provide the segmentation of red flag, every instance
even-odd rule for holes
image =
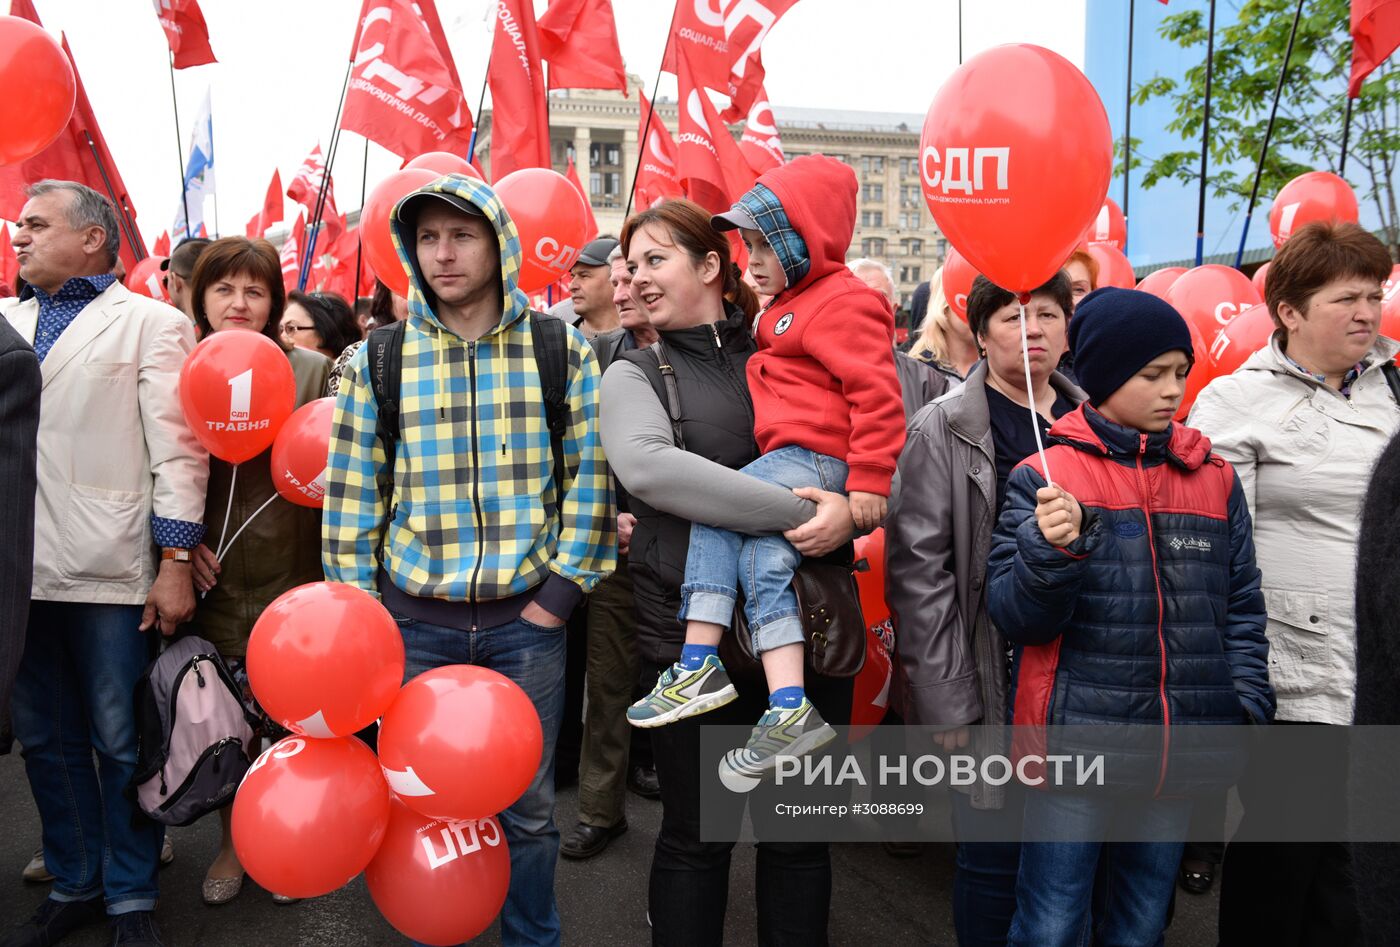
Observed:
[[[437,150],[465,154],[471,141],[472,118],[451,59],[436,13],[420,18],[409,0],[364,0],[354,51],[354,63],[340,127],[359,133],[406,159]]]
[[[344,230],[343,220],[336,208],[332,180],[328,178],[319,142],[305,160],[287,190],[286,195],[306,208],[307,212],[314,217],[320,190],[324,180],[326,189],[325,205],[322,210],[322,225],[318,243],[321,247],[327,247],[337,239]]]
[[[296,222],[291,231],[285,238],[279,253],[284,281],[284,285],[287,291],[295,290],[298,282],[302,253],[302,249],[306,233],[306,214],[299,214]]]
[[[2,224],[0,228],[0,296],[11,296],[15,294],[15,288],[19,273],[19,264],[16,252],[11,243],[11,236],[8,224]]]
[[[250,238],[261,237],[272,224],[283,220],[283,198],[279,170],[275,168],[267,191],[262,209],[249,220],[245,234]]]
[[[677,63],[682,51],[688,56],[695,81],[731,97],[731,107],[725,118],[736,121],[743,117],[756,99],[764,75],[759,53],[762,42],[777,21],[798,0],[746,0],[729,3],[723,12],[716,10],[717,3],[678,0],[672,26],[673,39],[663,63],[662,69],[680,75]]]
[[[638,94],[641,108],[637,141],[644,143],[644,150],[634,188],[636,206],[643,209],[648,208],[665,199],[683,196],[683,191],[676,177],[676,146],[659,113],[652,112],[652,107],[639,87]],[[652,113],[648,122],[648,112]]]
[[[171,240],[168,231],[163,231],[161,235],[155,242],[152,248],[152,255],[168,257],[171,251]]]
[[[1354,42],[1352,69],[1348,87],[1348,97],[1355,98],[1360,95],[1362,85],[1368,75],[1391,55],[1400,44],[1400,0],[1351,0],[1351,31]]]
[[[728,128],[720,119],[708,95],[693,77],[688,67],[688,52],[682,47],[678,54],[680,103],[676,177],[692,200],[714,213],[728,211],[732,201],[751,186],[756,176],[748,164]]]
[[[210,45],[207,26],[197,0],[153,0],[157,16],[164,31],[173,57],[173,68],[179,69],[217,62]]]
[[[548,168],[552,167],[546,95],[539,55],[539,45],[532,5],[528,0],[497,0],[497,20],[488,77],[492,100],[491,160],[492,180],[498,180],[518,168],[533,167]]]
[[[766,171],[783,164],[785,160],[773,112],[767,98],[766,91],[760,88],[759,96],[747,115],[740,141],[740,149],[756,175],[760,175]]]
[[[550,88],[615,89],[627,95],[626,74],[619,48],[611,0],[550,0],[549,8],[537,24],[540,54],[550,65],[548,80]]]
[[[599,230],[589,197],[589,192],[585,189],[578,176],[572,154],[568,158],[565,176],[574,186],[584,201],[587,220],[586,229],[587,235],[586,240],[592,240],[597,237]]]
[[[359,226],[346,231],[333,247],[329,256],[335,261],[324,287],[327,291],[333,292],[352,302],[358,297],[373,295],[375,279],[360,246]],[[357,262],[360,268],[359,279],[356,279],[355,270]]]
[[[73,67],[76,85],[76,100],[73,113],[65,130],[40,154],[19,164],[0,167],[0,217],[16,220],[26,200],[24,192],[26,185],[45,178],[73,181],[84,184],[107,196],[112,201],[123,224],[119,253],[127,271],[131,272],[139,258],[148,255],[136,223],[136,215],[128,192],[102,134],[65,37],[62,46]],[[31,0],[14,0],[11,12],[42,26]]]

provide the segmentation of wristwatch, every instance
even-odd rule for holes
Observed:
[[[176,562],[188,563],[192,562],[192,554],[190,550],[185,548],[163,548],[161,556],[162,561],[172,560]]]

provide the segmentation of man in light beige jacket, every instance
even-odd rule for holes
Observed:
[[[36,351],[42,365],[32,603],[14,701],[13,726],[43,825],[44,861],[56,881],[32,919],[3,940],[5,944],[53,944],[77,928],[110,915],[116,944],[160,945],[153,918],[163,828],[142,816],[123,793],[136,768],[138,739],[131,695],[155,649],[148,630],[170,635],[195,609],[188,551],[202,538],[208,458],[183,421],[177,389],[179,371],[195,343],[189,320],[169,306],[129,293],[112,275],[120,236],[114,210],[101,194],[72,182],[44,181],[32,186],[13,239],[26,289],[20,299],[8,301],[2,315]]]

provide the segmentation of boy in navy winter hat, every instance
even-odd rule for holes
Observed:
[[[1192,801],[1175,782],[1192,769],[1191,739],[1170,739],[1175,727],[1269,721],[1275,704],[1267,669],[1266,617],[1247,504],[1238,478],[1199,431],[1174,423],[1193,355],[1189,328],[1172,306],[1143,292],[1106,288],[1088,295],[1077,308],[1068,331],[1078,379],[1091,400],[1052,425],[1046,459],[1054,484],[1047,484],[1033,456],[1013,469],[988,561],[988,606],[995,625],[1015,647],[1011,700],[1013,721],[1056,753],[1066,740],[1055,724],[1161,727],[1160,754],[1114,758],[1107,769],[1126,793],[1086,794],[1045,780],[1026,795],[1016,906],[1008,944],[1076,945],[1088,914],[1097,871],[1104,871],[1109,902],[1094,907],[1095,928],[1107,943],[1159,943],[1189,823]],[[1127,823],[1143,841],[1105,842],[1105,826]],[[1035,756],[1012,745],[1021,763]]]

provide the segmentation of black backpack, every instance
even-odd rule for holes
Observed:
[[[385,451],[387,473],[378,484],[383,499],[387,517],[391,515],[394,467],[397,445],[402,435],[399,410],[402,368],[402,348],[406,321],[397,322],[371,330],[366,341],[371,390],[377,404],[377,435]],[[531,310],[527,314],[530,324],[539,375],[544,398],[545,416],[551,442],[557,503],[561,497],[564,471],[563,440],[569,415],[566,393],[568,385],[568,352],[567,333],[564,322],[560,319]]]

